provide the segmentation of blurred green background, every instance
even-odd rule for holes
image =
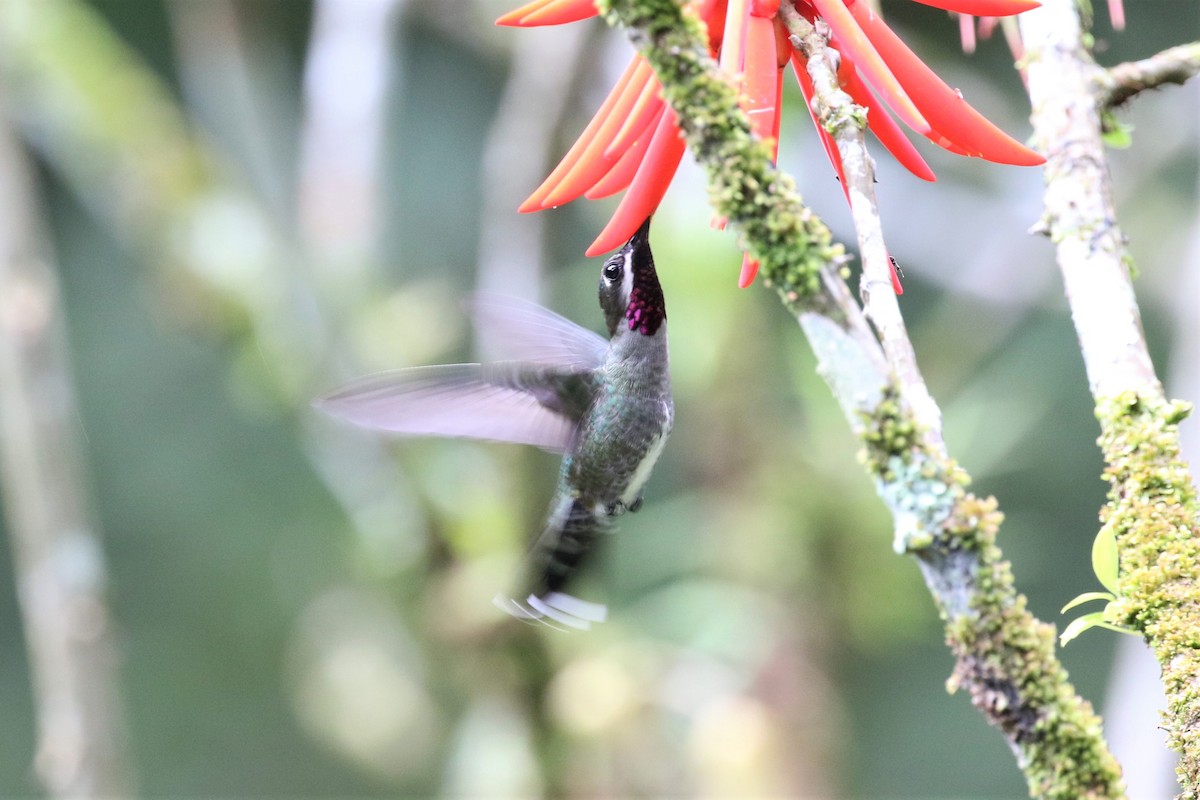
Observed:
[[[595,21],[547,32],[492,28],[509,2],[338,0],[323,7],[296,0],[6,0],[0,26],[5,105],[38,169],[41,211],[62,284],[93,513],[103,534],[138,789],[145,797],[560,796],[1024,797],[1024,783],[1000,736],[944,684],[952,663],[915,565],[891,553],[891,528],[797,326],[760,285],[739,292],[733,236],[710,229],[701,175],[687,162],[656,219],[653,244],[669,307],[677,424],[639,515],[624,518],[591,590],[609,600],[612,621],[583,636],[517,625],[490,606],[542,518],[558,464],[540,451],[454,441],[389,441],[316,417],[308,399],[350,376],[375,369],[466,359],[475,350],[458,302],[478,287],[531,296],[597,330],[596,262],[581,256],[614,204],[605,200],[522,217],[514,209],[572,142],[628,57],[630,45]],[[941,180],[923,185],[877,151],[884,225],[905,275],[904,309],[929,386],[943,407],[950,450],[1007,514],[1000,541],[1035,614],[1061,624],[1058,608],[1095,584],[1087,558],[1104,492],[1086,383],[1048,242],[1025,233],[1040,213],[1040,172],[961,159],[918,143]],[[1112,153],[1118,201],[1139,267],[1144,320],[1161,370],[1170,368],[1183,325],[1179,286],[1197,270],[1197,88],[1157,91],[1121,114],[1134,128],[1132,148]],[[938,73],[1008,132],[1028,135],[1027,102],[1002,40],[964,56],[949,15],[914,3],[884,2],[891,24]],[[0,578],[0,797],[40,796],[33,770],[33,698],[14,581]],[[780,161],[843,241],[850,235],[844,202],[793,85],[788,85]],[[1096,30],[1099,58],[1109,65],[1197,37],[1200,11],[1188,0],[1128,3],[1130,30],[1115,35],[1101,11]],[[1088,633],[1061,654],[1081,693],[1102,704],[1117,636]],[[10,549],[0,544],[0,575],[12,575]]]

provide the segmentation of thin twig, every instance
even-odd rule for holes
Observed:
[[[480,184],[481,202],[480,235],[476,288],[485,292],[502,292],[538,302],[543,285],[543,248],[547,217],[544,213],[515,216],[513,212],[531,188],[530,179],[543,170],[581,58],[587,26],[574,26],[550,29],[532,29],[515,38],[510,73],[484,146]]]
[[[789,4],[784,3],[779,10],[789,29],[793,43],[805,52],[816,93],[821,99],[822,124],[832,133],[839,147],[863,267],[860,290],[865,312],[877,331],[889,365],[901,388],[901,393],[912,406],[913,414],[930,449],[944,453],[940,409],[931,396],[920,371],[891,280],[890,258],[885,241],[874,188],[874,163],[867,151],[864,136],[865,114],[841,88],[828,54],[825,36],[821,34]]]
[[[405,0],[357,0],[351,3],[320,0],[314,4],[314,18],[304,68],[304,114],[301,132],[297,211],[299,230],[318,278],[327,285],[364,284],[363,276],[373,264],[381,222],[380,176],[384,171],[382,152],[389,89],[397,82],[390,51],[397,17]],[[353,75],[354,90],[347,89],[346,79]]]
[[[1103,110],[1123,104],[1139,93],[1171,83],[1180,85],[1200,73],[1200,41],[1169,48],[1145,59],[1116,65],[1104,71],[1100,76],[1100,93],[1097,101]]]
[[[29,650],[38,725],[36,771],[50,797],[59,798],[131,798],[133,785],[118,687],[117,657],[106,594],[106,566],[99,533],[88,513],[78,415],[63,323],[63,307],[54,270],[37,222],[37,199],[30,167],[11,130],[0,93],[0,239],[0,467],[20,603]]]

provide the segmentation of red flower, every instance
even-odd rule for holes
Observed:
[[[860,105],[868,109],[868,128],[904,167],[923,180],[936,178],[891,114],[911,129],[951,152],[1004,164],[1037,165],[1044,159],[994,126],[940,79],[891,31],[866,3],[853,0],[787,0],[808,20],[822,19],[831,30],[831,46],[840,53],[839,78],[843,89]],[[623,244],[660,203],[686,149],[674,114],[663,99],[660,85],[646,59],[637,55],[583,133],[546,180],[519,208],[524,213],[557,206],[582,196],[593,200],[627,190],[611,219],[587,251],[589,257],[613,250]],[[740,83],[743,107],[756,134],[777,149],[784,69],[790,61],[811,111],[812,89],[803,53],[793,48],[779,13],[780,0],[689,0],[689,7],[707,26],[711,55]],[[530,26],[561,24],[597,15],[593,0],[535,0],[497,19],[497,25]],[[971,15],[1008,16],[1039,6],[1038,0],[917,0],[927,5]],[[842,184],[846,186],[836,145],[819,123],[816,128]],[[738,285],[752,283],[758,265],[746,258]]]

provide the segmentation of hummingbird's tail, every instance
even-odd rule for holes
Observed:
[[[594,623],[604,622],[607,616],[607,607],[603,604],[582,600],[563,591],[579,569],[586,555],[593,549],[596,539],[608,530],[607,516],[587,507],[579,498],[567,498],[552,515],[546,529],[534,544],[528,556],[529,577],[526,584],[529,588],[522,600],[498,595],[492,603],[518,619],[540,621],[553,627],[555,622],[585,631]]]

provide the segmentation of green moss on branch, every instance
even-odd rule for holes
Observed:
[[[896,520],[897,547],[916,556],[945,623],[947,641],[957,659],[949,689],[964,688],[990,721],[1005,733],[1034,796],[1058,800],[1123,797],[1119,768],[1103,743],[1098,716],[1075,692],[1053,650],[1053,629],[1031,615],[994,540],[1001,518],[993,499],[980,499],[965,490],[969,480],[953,461],[929,449],[898,393],[892,388],[860,419],[866,462]],[[748,121],[737,105],[736,91],[710,58],[702,25],[675,0],[600,0],[609,22],[624,26],[657,73],[694,154],[707,171],[714,208],[742,230],[744,246],[761,261],[764,276],[773,283],[789,309],[797,313],[824,306],[820,273],[845,258],[823,223],[803,205],[790,178],[774,169],[767,146],[753,137]]]
[[[947,690],[964,689],[989,722],[1002,731],[1024,772],[1031,796],[1059,800],[1123,797],[1119,766],[1104,744],[1100,720],[1089,703],[1079,697],[1054,652],[1054,627],[1038,620],[1028,611],[1026,598],[1016,591],[1010,566],[995,543],[1002,517],[993,498],[980,498],[966,490],[970,477],[952,461],[926,449],[893,390],[887,392],[873,415],[864,415],[864,462],[877,480],[880,493],[891,507],[896,521],[897,549],[911,553],[918,561],[945,625],[946,642],[957,660]]]
[[[625,27],[638,48],[650,62],[663,85],[665,98],[676,113],[694,155],[707,172],[712,206],[743,233],[741,244],[761,265],[762,275],[775,287],[788,307],[796,313],[806,310],[821,294],[820,270],[845,261],[844,247],[833,242],[829,229],[802,201],[791,178],[773,166],[769,146],[752,134],[749,120],[737,105],[737,90],[717,68],[709,54],[701,21],[674,0],[602,0],[600,4],[609,22]]]
[[[1118,600],[1110,605],[1113,621],[1142,631],[1160,663],[1168,704],[1163,720],[1170,746],[1182,753],[1178,769],[1184,798],[1196,798],[1200,789],[1200,504],[1189,470],[1180,455],[1178,425],[1192,409],[1187,403],[1146,396],[1131,391],[1098,402],[1097,415],[1103,431],[1099,440],[1107,466],[1104,474],[1110,484],[1109,501],[1101,515],[1103,523],[1113,529],[1119,550]]]

